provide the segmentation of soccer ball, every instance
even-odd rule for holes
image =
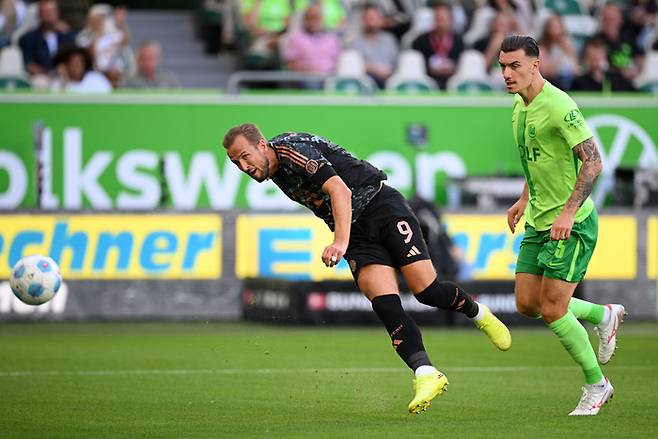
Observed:
[[[30,305],[40,305],[52,299],[59,289],[61,285],[62,280],[59,267],[49,256],[33,255],[24,257],[15,264],[12,271],[10,279],[10,285],[15,296],[23,302]]]

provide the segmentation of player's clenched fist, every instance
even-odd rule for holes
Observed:
[[[347,246],[334,243],[330,245],[325,247],[321,257],[324,264],[328,267],[332,267],[338,264],[338,263],[345,253]]]

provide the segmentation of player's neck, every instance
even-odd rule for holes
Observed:
[[[519,91],[519,93],[523,99],[526,106],[528,106],[541,91],[546,81],[542,76],[536,76],[533,80],[529,86],[525,89]]]
[[[267,155],[269,162],[269,173],[270,177],[273,177],[278,171],[279,166],[279,162],[278,157],[275,151],[272,147],[268,147],[267,151]]]

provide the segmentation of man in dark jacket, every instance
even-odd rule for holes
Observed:
[[[38,27],[22,36],[19,41],[19,45],[23,54],[26,71],[32,75],[42,74],[47,75],[53,67],[52,59],[62,46],[74,43],[74,37],[60,20],[59,16],[58,3],[54,0],[40,0],[38,6],[39,23]]]

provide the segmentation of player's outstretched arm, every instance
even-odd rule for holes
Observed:
[[[576,212],[591,193],[596,179],[602,169],[602,161],[596,145],[592,137],[576,145],[573,149],[574,153],[578,156],[582,163],[582,165],[577,177],[572,193],[565,205],[562,212],[553,224],[551,231],[551,239],[569,239],[573,221]]]
[[[524,182],[524,186],[522,194],[517,202],[516,202],[508,209],[507,214],[507,220],[509,228],[513,234],[515,230],[516,225],[524,213],[529,197],[527,182]]]
[[[322,190],[329,195],[331,201],[332,211],[335,226],[334,235],[334,242],[325,248],[322,255],[322,260],[327,267],[335,266],[346,252],[349,241],[352,216],[352,206],[351,191],[339,176],[334,175],[323,184]]]

